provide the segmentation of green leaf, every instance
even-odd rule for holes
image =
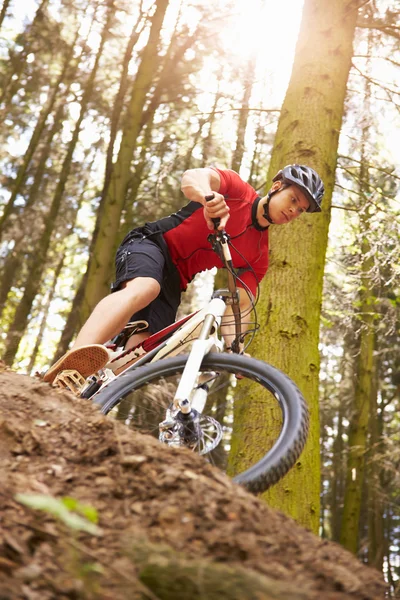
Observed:
[[[63,504],[70,510],[77,512],[83,515],[87,519],[93,523],[98,523],[98,513],[96,509],[91,505],[83,504],[74,498],[70,497],[63,497],[62,500]]]
[[[85,518],[71,511],[66,505],[63,499],[59,500],[49,495],[43,494],[17,494],[15,497],[17,501],[33,509],[41,510],[58,518],[71,529],[79,531],[84,531],[93,535],[101,535],[101,531],[99,527]]]

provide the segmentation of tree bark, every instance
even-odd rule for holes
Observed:
[[[218,86],[215,95],[214,99],[213,106],[209,115],[206,115],[206,121],[208,125],[208,131],[207,135],[204,140],[203,145],[202,153],[203,159],[203,165],[206,166],[213,160],[215,159],[213,148],[213,128],[215,123],[216,117],[216,113],[220,99],[222,98],[221,85],[222,72],[218,78]]]
[[[6,15],[11,3],[11,0],[3,0],[3,3],[2,8],[0,14],[0,29],[6,16]]]
[[[259,125],[256,129],[255,136],[255,140],[254,149],[251,160],[250,166],[250,170],[248,180],[249,184],[256,188],[258,184],[256,183],[259,178],[260,172],[262,172],[262,166],[260,169],[260,160],[261,148],[265,142],[265,129],[264,125]]]
[[[361,308],[361,324],[359,353],[357,361],[356,384],[353,413],[350,421],[348,447],[349,447],[341,533],[340,540],[344,547],[356,554],[358,547],[358,534],[361,509],[367,439],[373,368],[373,357],[375,340],[374,323],[374,295],[371,286],[370,273],[372,266],[372,259],[368,256],[370,249],[365,228],[362,246],[363,259],[360,296]],[[369,222],[367,218],[364,227]]]
[[[13,249],[7,257],[1,275],[0,300],[0,320],[7,301],[9,292],[13,285],[14,278],[19,271],[22,260],[21,249],[19,246],[13,248]]]
[[[236,144],[232,159],[231,169],[239,173],[243,158],[245,147],[245,139],[249,109],[249,103],[253,87],[255,74],[256,60],[254,56],[249,61],[245,68],[245,73],[243,95],[238,117],[236,140]]]
[[[369,239],[372,217],[370,213],[371,209],[368,167],[368,159],[366,151],[369,134],[369,127],[368,116],[370,112],[370,82],[366,79],[364,103],[364,121],[362,129],[362,136],[359,179],[360,183],[360,196],[363,203],[360,207],[360,237],[361,271],[359,296],[360,312],[358,316],[358,321],[360,326],[359,343],[359,351],[357,359],[356,379],[354,405],[350,421],[348,445],[349,447],[341,535],[341,544],[356,555],[358,549],[359,531],[365,468],[365,457],[367,449],[368,427],[373,386],[374,354],[376,340],[375,321],[377,317],[376,302],[373,279],[374,260]]]
[[[382,426],[382,422],[378,416],[378,403],[379,369],[376,364],[374,376],[374,383],[371,396],[371,404],[369,428],[370,434],[368,473],[369,502],[367,507],[368,513],[368,563],[380,571],[383,571],[384,554],[385,550],[384,519],[385,504],[383,491],[381,485],[381,464],[384,453],[384,446]]]
[[[134,214],[136,206],[136,200],[140,185],[142,181],[143,175],[147,162],[147,151],[151,141],[153,125],[153,120],[150,120],[147,125],[144,134],[140,156],[133,175],[129,191],[129,195],[124,215],[124,221],[119,238],[120,242],[135,225],[134,221]]]
[[[86,286],[87,272],[81,278],[78,289],[74,297],[73,303],[70,311],[55,353],[52,360],[53,364],[66,353],[71,342],[80,324],[79,321],[79,310],[83,299]]]
[[[36,360],[43,338],[43,336],[47,326],[47,321],[50,311],[50,307],[55,295],[58,280],[64,264],[65,256],[63,253],[54,271],[52,284],[43,309],[41,319],[38,335],[36,336],[35,345],[30,356],[30,361],[27,368],[27,373],[30,374],[34,367]]]
[[[332,539],[335,541],[339,541],[340,536],[341,512],[341,501],[343,497],[342,483],[343,481],[343,423],[343,409],[340,405],[337,415],[337,433],[333,445],[333,455],[332,459],[333,463],[332,473],[333,472],[331,488],[332,493],[331,510],[331,523]]]
[[[291,163],[305,163],[317,169],[324,181],[326,190],[322,214],[306,215],[289,226],[272,228],[270,233],[271,261],[268,274],[261,286],[261,301],[258,308],[258,313],[261,329],[252,348],[252,354],[275,365],[286,373],[297,383],[308,403],[311,416],[310,434],[305,450],[291,473],[264,495],[267,502],[295,518],[298,522],[317,533],[319,524],[320,465],[318,391],[319,357],[318,348],[319,322],[324,266],[330,216],[330,206],[337,158],[338,140],[343,115],[347,81],[353,52],[352,46],[357,16],[357,2],[346,0],[317,2],[306,0],[291,78],[281,112],[268,174],[268,181],[284,166]],[[252,440],[253,451],[268,446],[268,429],[279,426],[278,417],[269,418],[270,413],[261,414],[256,408],[249,406],[248,411],[254,411],[253,419],[267,419],[268,427]]]
[[[126,48],[122,65],[122,70],[119,87],[113,106],[110,127],[110,141],[107,150],[105,174],[102,196],[105,197],[111,177],[114,147],[120,121],[120,117],[123,110],[124,101],[127,92],[129,79],[128,74],[129,64],[131,60],[133,49],[140,36],[141,30],[139,28],[143,18],[143,13],[141,9],[138,18],[133,28]]]

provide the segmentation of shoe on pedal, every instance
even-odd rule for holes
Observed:
[[[47,371],[43,377],[44,382],[52,383],[57,375],[64,370],[76,370],[85,378],[95,373],[100,369],[104,368],[109,361],[109,351],[102,345],[96,343],[91,345],[83,346],[68,352],[63,356]]]

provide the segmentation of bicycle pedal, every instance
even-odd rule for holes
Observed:
[[[52,385],[59,388],[66,389],[79,396],[83,388],[86,384],[86,380],[78,371],[74,370],[64,370],[57,374]]]

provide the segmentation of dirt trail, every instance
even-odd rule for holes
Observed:
[[[117,600],[141,598],[166,599],[235,598],[313,600],[382,600],[385,587],[380,573],[365,566],[337,545],[320,539],[234,484],[221,473],[187,451],[168,450],[153,439],[136,434],[104,417],[87,401],[80,401],[37,380],[3,369],[0,378],[0,600],[59,600],[85,598]],[[14,499],[17,493],[49,494],[57,498],[69,496],[97,508],[101,536],[74,532],[48,514],[25,507]]]

